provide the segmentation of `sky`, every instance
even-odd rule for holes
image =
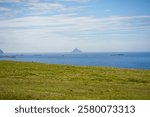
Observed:
[[[74,48],[78,48],[84,52],[143,52],[145,51],[150,52],[150,0],[0,0],[0,48],[5,52],[19,53],[28,52],[39,52],[37,53],[46,52],[71,52]]]

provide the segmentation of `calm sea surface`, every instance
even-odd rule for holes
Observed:
[[[31,61],[44,63],[53,64],[64,64],[75,65],[94,66],[108,66],[122,68],[131,68],[146,69],[150,69],[150,52],[135,53],[131,52],[129,53],[125,52],[127,53],[83,53],[79,54],[69,53],[60,53],[42,54],[8,54],[0,55],[0,60],[6,60],[25,61]]]

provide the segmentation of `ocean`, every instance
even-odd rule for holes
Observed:
[[[124,52],[120,53],[112,52],[108,52],[106,53],[58,53],[40,54],[36,54],[32,53],[28,54],[13,54],[7,53],[3,55],[0,55],[0,60],[6,60],[23,61],[38,62],[52,64],[65,64],[70,65],[89,66],[103,66],[120,68],[124,68],[141,69],[150,69],[150,52]]]

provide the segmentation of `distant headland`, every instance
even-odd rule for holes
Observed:
[[[4,54],[4,53],[0,48],[0,54]]]

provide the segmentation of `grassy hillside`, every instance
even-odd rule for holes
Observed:
[[[61,65],[51,65],[38,63],[28,62],[20,62],[4,61],[0,61],[0,99],[150,99],[150,70],[135,70],[123,69],[103,67],[85,67]]]

